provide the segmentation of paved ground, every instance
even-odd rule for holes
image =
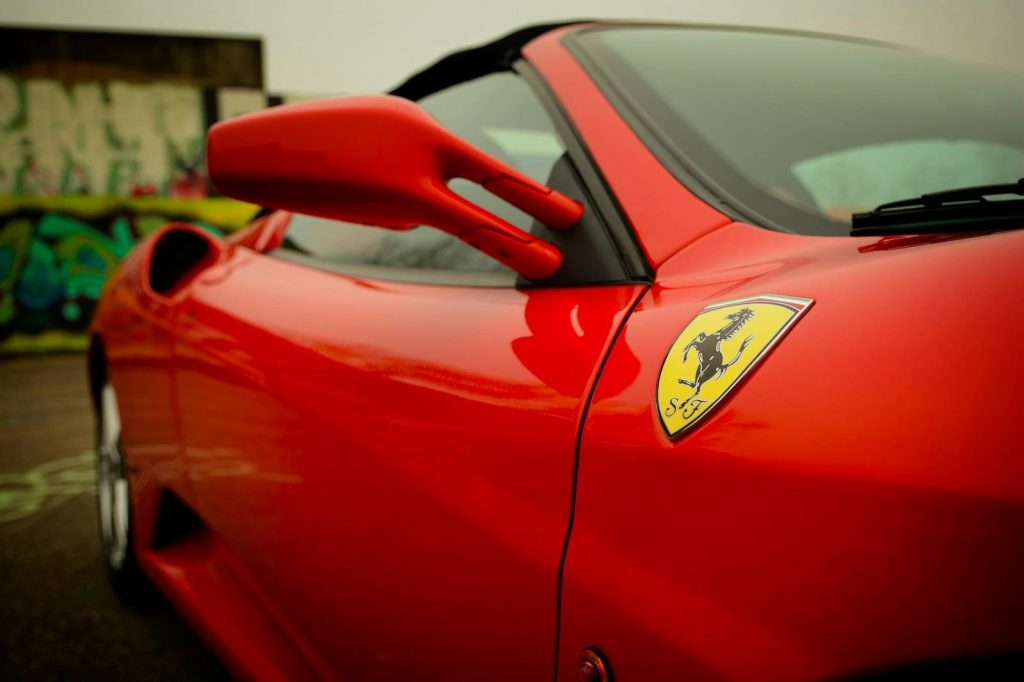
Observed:
[[[182,620],[165,604],[142,610],[121,606],[109,587],[100,553],[92,487],[92,415],[87,396],[83,356],[68,355],[27,358],[0,358],[0,680],[227,680],[228,674]]]

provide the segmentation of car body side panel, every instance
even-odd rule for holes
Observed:
[[[568,27],[549,32],[529,43],[523,50],[523,56],[540,74],[556,96],[574,126],[582,136],[633,229],[652,267],[657,268],[682,247],[718,227],[731,223],[731,219],[707,204],[684,187],[654,156],[639,139],[561,41],[564,37],[580,27]]]
[[[155,242],[170,226],[142,241],[114,273],[105,288],[90,333],[102,351],[107,377],[118,393],[122,427],[122,449],[128,468],[132,504],[134,547],[140,566],[217,652],[238,679],[309,679],[326,677],[316,658],[301,650],[246,577],[243,569],[217,537],[200,528],[170,542],[159,532],[162,505],[170,495],[192,509],[198,506],[184,460],[185,449],[178,406],[173,346],[183,300],[193,284],[169,298],[155,294],[147,284],[146,275]],[[198,278],[223,278],[227,266],[217,263]],[[243,250],[233,264],[244,262],[252,253]]]
[[[315,270],[262,254],[220,279],[201,282],[182,306],[175,349],[186,458],[204,522],[243,569],[264,602],[280,616],[282,630],[301,634],[299,645],[317,653],[338,676],[349,679],[543,679],[553,670],[558,570],[568,522],[576,441],[583,404],[612,338],[643,286],[630,285],[572,289],[484,289],[377,282]]]
[[[1024,379],[1017,320],[1024,301],[1018,270],[1024,251],[1024,232],[904,245],[903,240],[798,237],[735,224],[710,234],[673,258],[630,317],[602,373],[582,436],[576,511],[564,577],[559,679],[572,680],[580,650],[588,645],[605,651],[617,679],[817,679],[912,663],[1020,651],[1024,646],[1020,576],[1024,571],[1024,466],[1019,447],[1024,434],[1016,395]],[[764,294],[814,298],[811,309],[705,420],[673,441],[661,428],[654,389],[667,352],[678,334],[707,304]]]
[[[108,378],[121,398],[122,450],[129,464],[136,515],[141,517],[137,533],[144,544],[150,539],[159,489],[171,489],[182,498],[190,499],[191,491],[184,470],[180,425],[177,419],[172,356],[174,325],[173,301],[156,296],[143,284],[142,276],[159,231],[138,245],[113,276],[104,291],[91,332],[102,339]]]

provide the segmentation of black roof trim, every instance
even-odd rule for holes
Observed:
[[[577,19],[525,26],[490,42],[452,52],[425,68],[414,74],[392,89],[388,93],[415,101],[440,90],[492,73],[509,70],[511,65],[520,55],[521,49],[536,37],[555,29],[573,25],[593,25],[593,28],[622,27],[672,27],[693,29],[722,30],[779,34],[838,40],[911,51],[916,51],[906,46],[871,39],[810,31],[739,25],[638,20],[612,20]]]
[[[574,24],[593,23],[593,20],[573,20],[524,27],[503,36],[491,42],[450,53],[431,65],[413,75],[391,90],[389,94],[406,98],[415,101],[442,89],[492,73],[509,70],[511,64],[519,57],[521,49],[536,37],[555,29]]]

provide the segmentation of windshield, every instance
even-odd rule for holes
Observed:
[[[885,46],[823,37],[733,29],[638,27],[600,27],[574,34],[571,46],[615,105],[666,166],[691,186],[696,181],[750,220],[774,228],[808,234],[850,234],[850,215],[886,202],[957,187],[1013,182],[1024,175],[1024,80],[1012,75]]]

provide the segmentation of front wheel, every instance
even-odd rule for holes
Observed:
[[[138,565],[134,549],[131,498],[126,466],[121,451],[121,421],[116,391],[107,380],[101,387],[98,397],[96,440],[96,478],[98,518],[103,551],[111,581],[117,594],[125,601],[149,602],[153,595],[153,588]]]

